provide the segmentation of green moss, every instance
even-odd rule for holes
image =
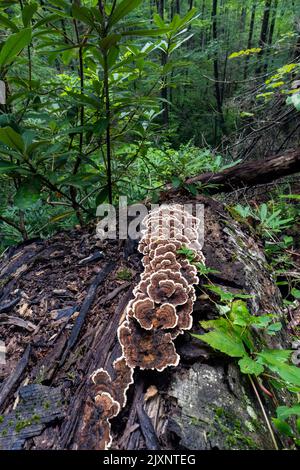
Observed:
[[[259,447],[256,443],[247,433],[252,432],[252,429],[250,432],[251,423],[247,421],[248,425],[244,423],[237,419],[235,414],[230,411],[230,410],[218,407],[214,410],[215,412],[215,419],[213,425],[215,429],[221,431],[222,435],[226,438],[224,440],[225,446],[229,449],[235,448],[242,449],[255,449]]]
[[[132,273],[129,269],[125,268],[123,269],[118,271],[116,275],[117,278],[121,280],[126,280],[128,281],[132,279]]]

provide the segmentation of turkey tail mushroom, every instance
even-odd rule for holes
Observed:
[[[94,401],[102,427],[101,440],[99,447],[105,449],[111,445],[110,422],[126,404],[126,393],[133,380],[133,372],[136,367],[160,371],[170,366],[177,366],[180,359],[175,347],[174,340],[178,335],[191,328],[193,307],[196,298],[194,285],[198,284],[197,268],[193,263],[205,261],[198,238],[200,224],[200,220],[192,215],[181,204],[164,205],[150,212],[142,222],[142,236],[137,250],[143,255],[142,263],[144,268],[139,284],[133,290],[134,297],[127,305],[125,318],[118,329],[118,338],[123,355],[114,362],[114,379],[103,369],[96,370],[91,376]],[[183,248],[190,250],[191,257],[185,256]]]

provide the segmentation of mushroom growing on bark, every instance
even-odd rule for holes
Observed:
[[[194,285],[198,284],[197,269],[193,262],[205,262],[198,238],[200,220],[193,216],[181,204],[165,205],[153,210],[143,221],[142,235],[138,249],[143,255],[142,261],[144,269],[140,281],[133,290],[134,297],[127,305],[125,318],[118,329],[118,338],[123,355],[114,362],[114,378],[103,369],[96,370],[92,376],[94,401],[99,417],[99,448],[108,448],[111,442],[110,429],[110,421],[126,405],[126,393],[133,380],[133,372],[135,368],[161,371],[170,366],[178,366],[179,359],[174,342],[176,337],[192,327],[192,317],[193,307],[196,297]],[[184,255],[184,246],[192,251],[190,259]],[[87,402],[87,416],[93,416],[90,402]],[[83,423],[87,430],[89,424]]]

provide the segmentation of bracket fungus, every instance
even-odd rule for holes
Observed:
[[[103,428],[100,447],[106,449],[111,445],[110,421],[126,405],[126,393],[133,380],[133,372],[135,368],[156,370],[160,372],[170,366],[177,366],[180,359],[175,347],[174,341],[176,337],[192,327],[192,317],[193,307],[196,297],[194,285],[198,284],[197,267],[192,263],[205,261],[198,238],[200,220],[192,215],[181,204],[173,204],[168,206],[164,205],[151,211],[144,219],[142,223],[142,237],[139,243],[138,250],[143,256],[142,262],[144,269],[140,281],[133,291],[134,298],[128,303],[125,314],[118,329],[118,338],[122,351],[122,356],[114,362],[114,378],[103,369],[99,369],[92,374],[94,401],[100,415],[99,421]],[[193,262],[184,254],[183,248],[191,249]]]

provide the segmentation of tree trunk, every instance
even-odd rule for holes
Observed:
[[[165,75],[162,77],[161,94],[162,102],[163,114],[162,112],[163,125],[168,128],[169,120],[169,113],[168,94],[167,78]],[[158,13],[162,19],[163,21],[164,19],[164,0],[158,0],[157,3],[157,9]],[[167,63],[168,58],[166,53],[163,51],[161,54],[161,64],[163,68]]]
[[[259,74],[261,73],[263,67],[262,56],[264,52],[265,46],[267,45],[267,41],[269,29],[270,10],[271,8],[272,0],[265,0],[264,14],[263,15],[261,30],[259,42],[259,46],[261,49],[261,51],[258,57],[261,59],[257,68],[256,73]]]
[[[12,421],[25,396],[43,405],[39,408],[40,425],[29,424],[20,434],[14,431],[4,434],[0,425],[0,448],[59,449],[97,448],[97,419],[91,425],[91,432],[83,439],[81,434],[83,410],[91,392],[90,374],[101,366],[111,373],[113,360],[121,354],[116,334],[119,322],[132,295],[132,289],[137,284],[142,267],[134,242],[97,241],[94,235],[95,227],[55,235],[51,240],[33,242],[10,250],[0,262],[1,306],[19,296],[11,306],[9,314],[28,316],[35,328],[32,333],[9,326],[0,326],[0,335],[7,347],[7,363],[0,371],[0,412]],[[256,397],[247,376],[241,375],[235,361],[216,352],[187,333],[176,339],[176,348],[181,357],[179,366],[161,372],[135,371],[134,383],[127,393],[128,405],[112,423],[113,449],[225,449],[273,449],[273,444]],[[224,210],[222,205],[211,199],[202,197],[194,200],[180,198],[180,202],[204,204],[205,228],[204,252],[207,266],[217,271],[213,276],[213,283],[233,292],[242,291],[252,296],[248,303],[253,314],[258,315],[262,312],[275,313],[282,317],[283,308],[281,295],[271,276],[261,248]],[[218,315],[214,302],[206,296],[199,296],[194,307],[194,332],[199,331],[199,321]],[[279,333],[275,336],[265,338],[269,347],[289,347],[283,334]],[[272,399],[258,390],[269,420],[274,415],[275,407]],[[279,404],[288,403],[288,394],[284,397],[282,391],[273,391]],[[130,280],[121,280],[117,273],[128,269],[132,276]],[[16,396],[22,396],[16,410],[11,409]],[[40,384],[29,390],[22,385],[25,378],[28,384]],[[52,403],[55,397],[54,408],[46,407],[45,402]],[[91,261],[90,253],[100,255]],[[179,202],[177,197],[167,202]],[[152,393],[144,394],[150,386]],[[277,442],[280,447],[280,438],[276,436]]]
[[[247,45],[247,49],[251,49],[252,47],[252,41],[253,37],[255,20],[256,8],[257,5],[255,1],[252,5],[250,23],[249,28],[249,32]],[[244,79],[246,79],[248,75],[249,57],[247,54],[245,62],[244,75]]]
[[[222,99],[220,82],[219,63],[218,56],[218,52],[215,52],[213,62],[214,79],[215,85],[215,92],[217,113],[216,124],[216,135],[218,126],[223,132],[225,129],[225,124],[222,105]],[[218,0],[213,0],[212,11],[212,38],[215,44],[215,48],[217,45],[218,36],[217,25],[217,16]]]

